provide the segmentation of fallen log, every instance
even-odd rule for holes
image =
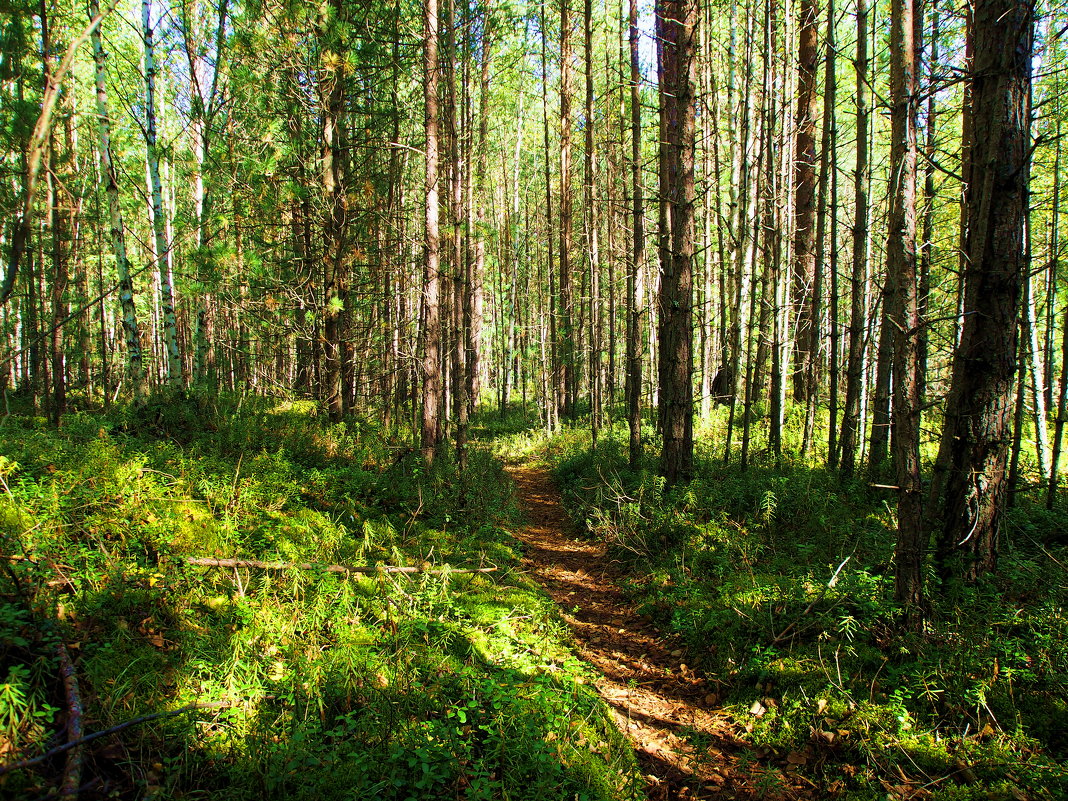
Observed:
[[[60,792],[63,796],[76,797],[79,791],[82,768],[82,750],[79,743],[83,740],[82,718],[83,708],[77,675],[67,647],[61,642],[57,647],[61,674],[65,690],[68,716],[67,727],[68,743],[74,744],[68,752]]]

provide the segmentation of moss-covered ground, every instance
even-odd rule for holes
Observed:
[[[428,470],[413,450],[360,421],[329,425],[308,404],[190,394],[154,399],[134,409],[69,415],[58,431],[30,414],[5,417],[0,437],[0,766],[46,752],[65,742],[68,713],[55,649],[62,643],[72,657],[84,702],[83,730],[88,733],[198,702],[202,707],[168,717],[156,717],[84,745],[81,798],[268,799],[615,799],[633,797],[638,786],[633,755],[590,687],[589,669],[575,658],[557,609],[517,568],[520,550],[510,531],[520,524],[501,464],[484,449],[472,449],[462,483],[447,452]],[[61,755],[0,775],[0,796],[29,799],[50,796],[63,778],[67,756]],[[189,565],[188,556],[322,564],[410,566],[445,572],[339,574],[320,569],[217,569]],[[450,573],[450,569],[488,568],[496,573]]]

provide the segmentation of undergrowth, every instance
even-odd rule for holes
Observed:
[[[506,532],[517,516],[500,464],[483,449],[472,449],[465,481],[459,482],[447,452],[428,471],[416,453],[359,419],[332,426],[315,415],[312,404],[190,394],[163,398],[110,414],[71,414],[58,432],[32,416],[10,416],[0,433],[0,766],[36,755],[64,742],[67,715],[55,646],[63,642],[73,657],[85,702],[85,731],[100,731],[133,718],[201,703],[196,711],[151,720],[86,745],[83,798],[345,799],[603,799],[632,797],[636,787],[633,754],[612,725],[550,601],[516,571],[518,543]],[[447,571],[404,576],[379,571],[351,578],[321,569],[213,569],[188,565],[186,557],[221,557],[294,563],[415,566]],[[55,790],[65,763],[61,754],[41,764],[0,775],[0,796],[35,799]],[[474,574],[448,570],[491,566],[499,572]]]
[[[811,777],[828,797],[871,798],[1015,799],[1068,797],[1068,616],[1068,508],[1051,514],[1022,502],[1007,519],[999,575],[978,586],[946,588],[937,598],[924,634],[900,634],[894,601],[892,563],[895,527],[891,495],[858,481],[843,483],[838,475],[796,460],[776,465],[764,454],[744,471],[715,454],[700,454],[693,482],[667,492],[651,461],[636,473],[627,469],[625,428],[602,436],[595,452],[584,432],[570,431],[552,441],[549,454],[570,511],[591,535],[605,539],[631,567],[629,590],[640,612],[683,637],[715,689],[714,700],[729,710],[754,754]]]

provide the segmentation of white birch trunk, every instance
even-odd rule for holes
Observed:
[[[146,94],[146,146],[151,195],[152,220],[160,281],[160,298],[163,335],[166,358],[166,380],[170,386],[179,386],[182,380],[181,365],[177,339],[177,324],[175,312],[170,249],[166,231],[166,219],[163,211],[162,190],[157,149],[155,98],[155,80],[156,70],[154,50],[154,36],[151,21],[151,0],[142,0]]]
[[[118,274],[120,309],[128,360],[128,369],[135,397],[139,397],[143,392],[144,365],[133,293],[133,285],[126,248],[123,222],[119,200],[117,171],[113,162],[110,138],[111,125],[107,98],[105,76],[105,58],[99,26],[93,29],[91,37],[94,56],[98,133],[100,145],[100,156],[106,183],[111,238]],[[90,0],[90,18],[100,17],[99,0]]]

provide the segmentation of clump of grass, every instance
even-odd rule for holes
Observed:
[[[52,647],[58,639],[70,645],[82,683],[89,731],[198,701],[216,706],[146,724],[90,745],[90,762],[110,792],[134,796],[244,798],[621,798],[633,795],[637,775],[632,753],[611,723],[583,665],[574,658],[553,605],[515,568],[518,544],[505,530],[517,514],[499,463],[483,450],[471,450],[465,481],[459,483],[447,451],[431,471],[373,424],[355,419],[333,426],[298,404],[191,394],[106,416],[74,414],[58,432],[31,418],[11,417],[0,433],[0,550],[10,557],[0,573],[0,743],[6,763],[53,746],[63,712]],[[214,570],[188,565],[187,556],[222,556],[286,562],[499,567],[497,574],[369,574],[352,578],[318,570]],[[4,794],[44,794],[57,780],[58,762],[4,775]]]

